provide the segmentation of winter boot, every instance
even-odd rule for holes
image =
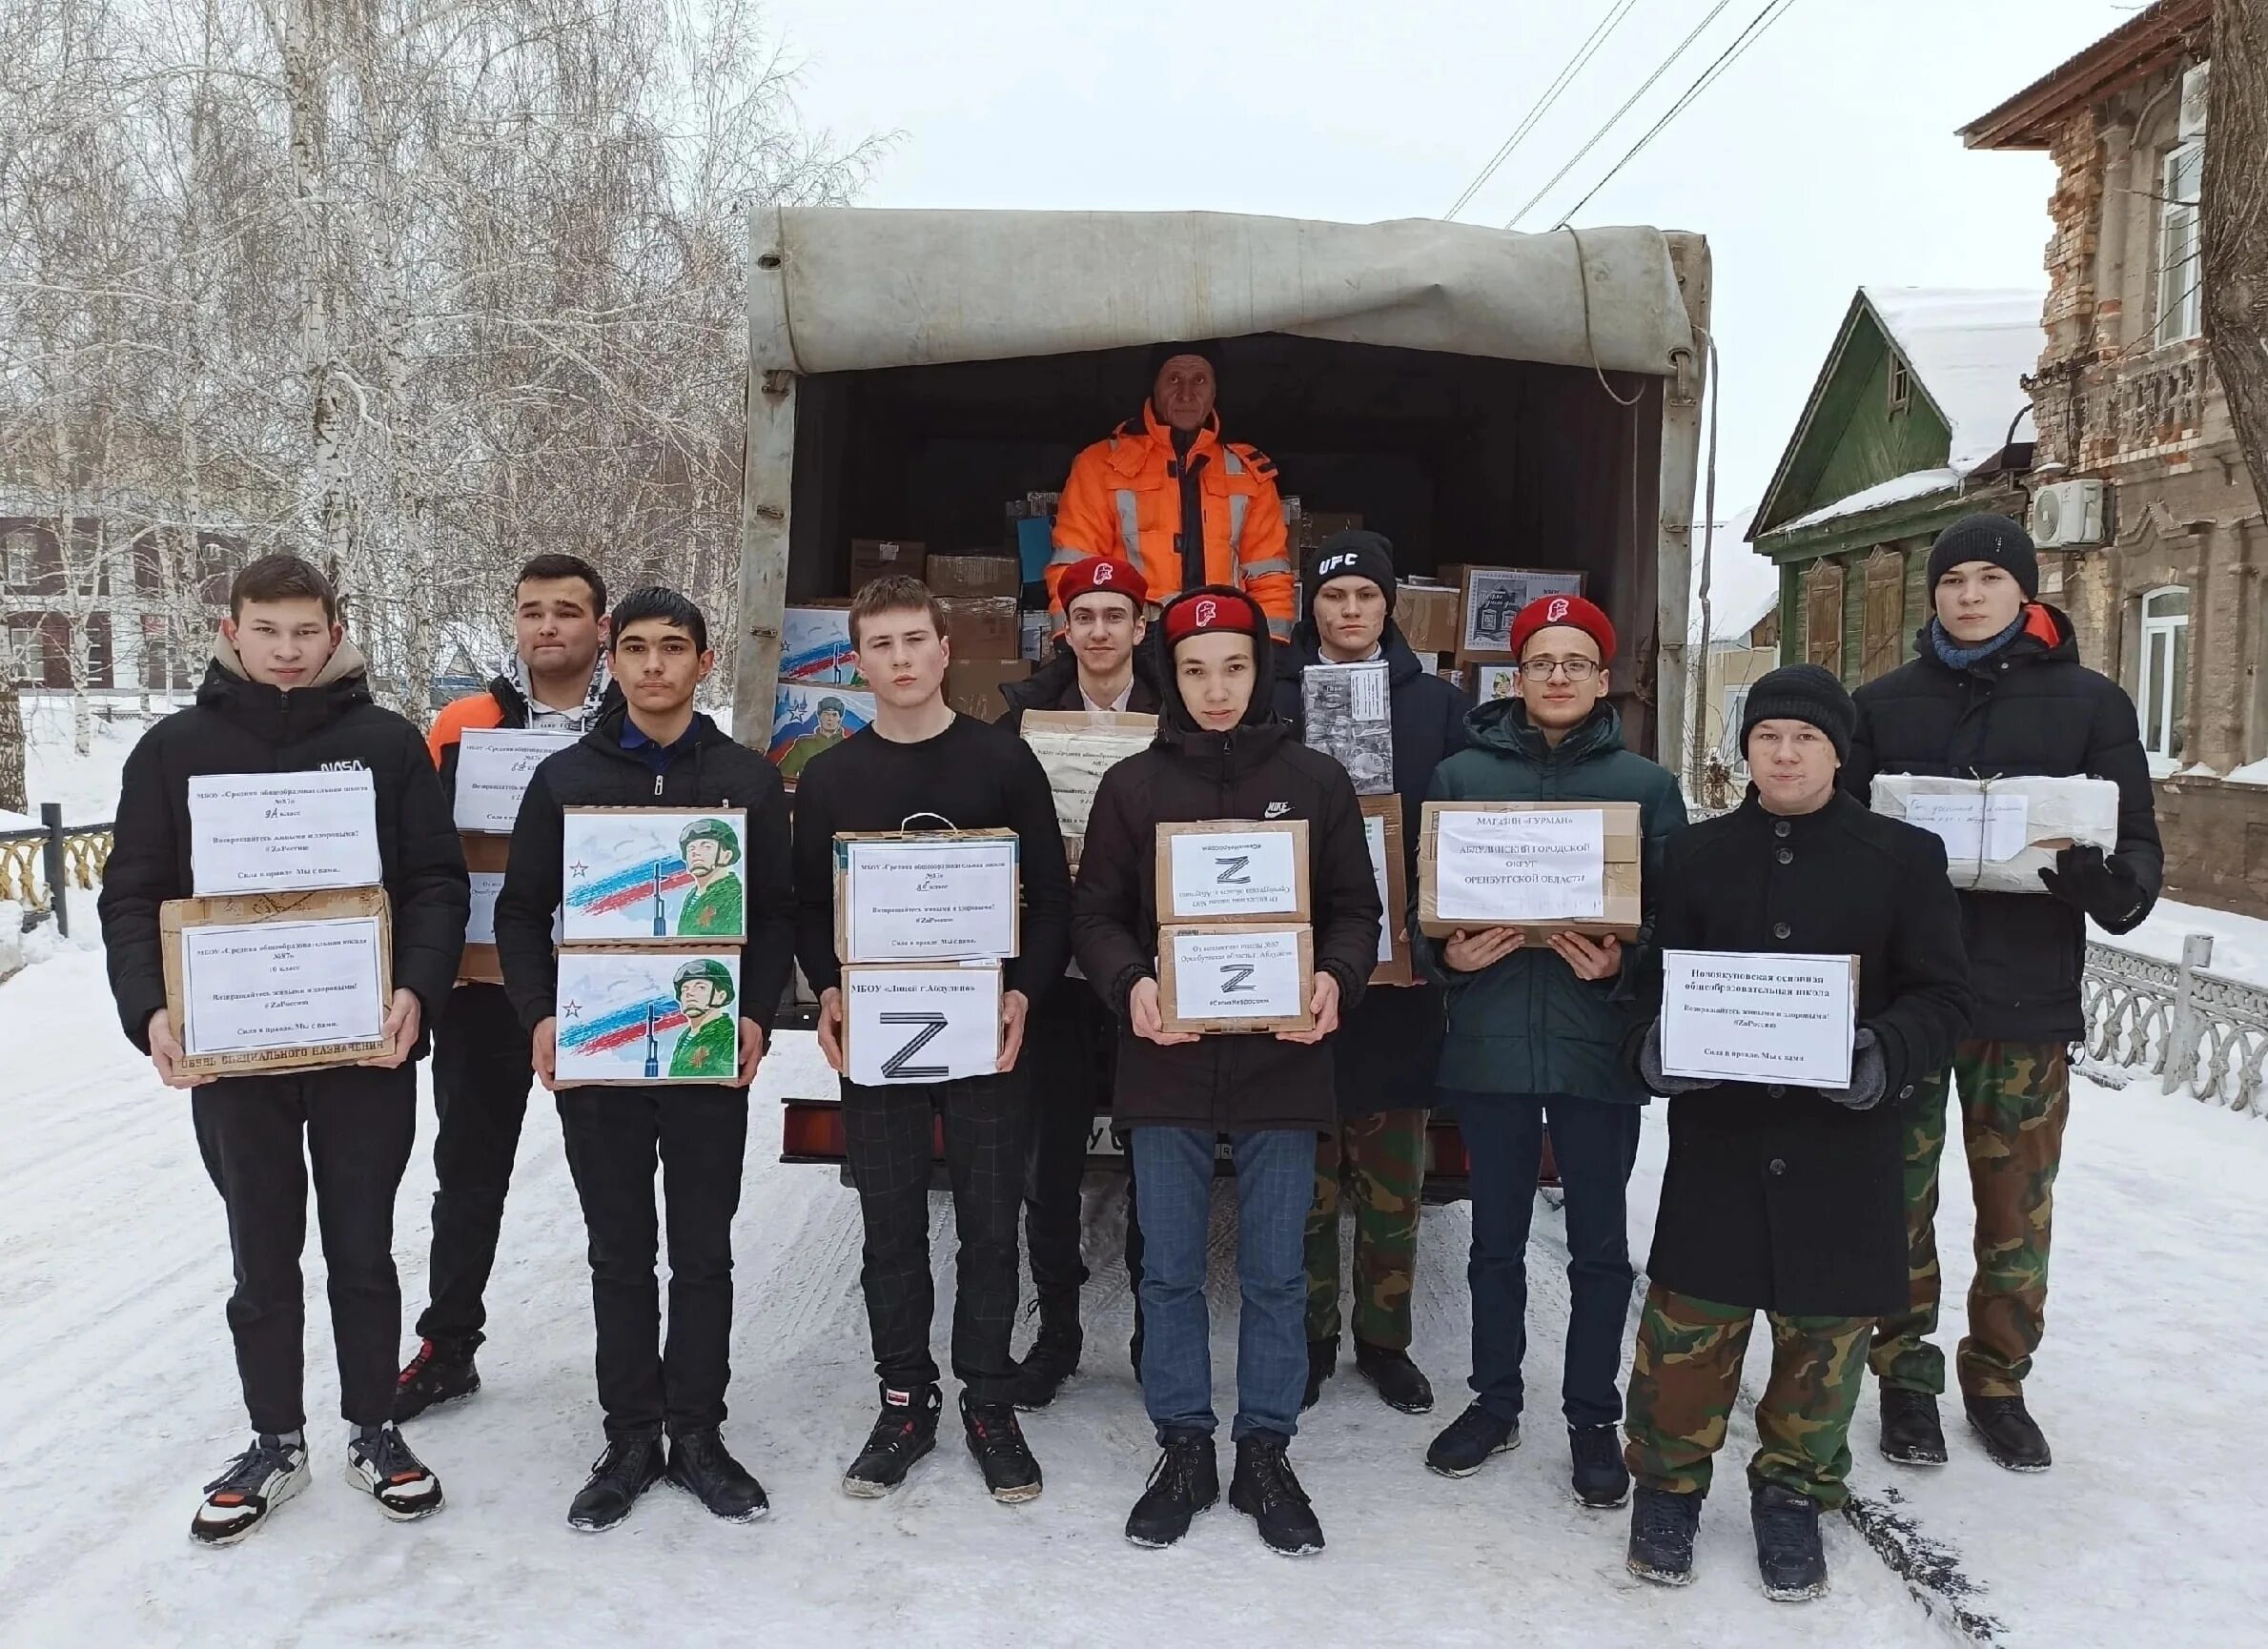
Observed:
[[[1518,1421],[1502,1419],[1477,1402],[1469,1406],[1435,1437],[1426,1454],[1427,1468],[1441,1476],[1460,1479],[1476,1474],[1492,1455],[1516,1449],[1521,1442]]]
[[[873,1498],[888,1495],[903,1483],[911,1466],[933,1449],[943,1401],[938,1386],[928,1385],[908,1392],[882,1388],[882,1410],[864,1447],[844,1475],[843,1489],[853,1497]]]
[[[1042,1473],[1021,1432],[1013,1404],[973,1402],[964,1391],[959,1399],[968,1451],[979,1465],[989,1492],[995,1500],[1007,1504],[1019,1504],[1038,1498],[1043,1489]]]
[[[1704,1496],[1697,1494],[1682,1494],[1640,1486],[1635,1492],[1630,1534],[1625,1560],[1628,1571],[1641,1578],[1663,1585],[1683,1586],[1691,1582],[1694,1541]]]
[[[1338,1345],[1337,1337],[1308,1341],[1308,1376],[1301,1406],[1303,1412],[1314,1407],[1319,1399],[1321,1385],[1336,1372]]]
[[[570,1528],[582,1532],[601,1532],[622,1523],[641,1496],[664,1476],[664,1441],[658,1436],[635,1436],[610,1440],[599,1460],[592,1465],[590,1477],[571,1502],[567,1519]]]
[[[1766,1597],[1777,1601],[1802,1601],[1824,1596],[1828,1589],[1828,1572],[1820,1537],[1818,1502],[1776,1484],[1759,1483],[1752,1488],[1751,1512],[1759,1569]]]
[[[474,1355],[481,1337],[428,1336],[421,1339],[419,1349],[399,1373],[391,1415],[397,1423],[409,1421],[435,1406],[478,1394],[481,1384]]]
[[[1195,1516],[1211,1508],[1219,1498],[1219,1486],[1214,1439],[1210,1434],[1190,1430],[1169,1430],[1145,1490],[1130,1515],[1125,1530],[1129,1542],[1147,1548],[1162,1548],[1175,1544],[1185,1536]]]
[[[1429,1382],[1404,1351],[1375,1346],[1357,1338],[1355,1344],[1357,1372],[1371,1382],[1387,1405],[1406,1414],[1428,1414],[1434,1406],[1434,1395]]]
[[[1939,1419],[1936,1397],[1931,1394],[1884,1384],[1880,1390],[1881,1427],[1880,1449],[1883,1456],[1895,1463],[1911,1466],[1944,1465],[1948,1459],[1947,1446]]]
[[[1572,1467],[1571,1481],[1577,1499],[1584,1506],[1597,1509],[1615,1509],[1624,1504],[1630,1495],[1631,1477],[1624,1464],[1618,1431],[1613,1425],[1603,1424],[1591,1426],[1570,1426],[1568,1432]]]
[[[717,1428],[707,1428],[671,1435],[666,1467],[667,1479],[693,1496],[715,1517],[732,1522],[751,1522],[766,1517],[770,1505],[761,1483],[729,1454]]]
[[[345,1473],[348,1481],[371,1494],[385,1516],[397,1521],[417,1520],[441,1510],[445,1501],[439,1480],[410,1449],[395,1424],[391,1423],[358,1428],[350,1439]]]
[[[2050,1447],[2040,1429],[2030,1415],[2022,1397],[1964,1397],[1967,1416],[1994,1462],[2013,1472],[2037,1472],[2047,1470],[2053,1462]]]
[[[1325,1539],[1308,1497],[1293,1471],[1287,1456],[1288,1439],[1275,1433],[1255,1432],[1236,1441],[1236,1462],[1229,1495],[1231,1506],[1254,1517],[1265,1545],[1279,1555],[1305,1556],[1322,1551]]]
[[[1015,1408],[1031,1412],[1048,1407],[1078,1366],[1083,1344],[1076,1293],[1064,1301],[1040,1301],[1040,1330],[1021,1364],[1013,1399]]]
[[[299,1492],[309,1479],[308,1455],[302,1433],[293,1432],[289,1436],[260,1433],[247,1449],[233,1458],[223,1473],[204,1487],[204,1498],[189,1531],[194,1542],[216,1547],[239,1541],[263,1522],[274,1508]]]

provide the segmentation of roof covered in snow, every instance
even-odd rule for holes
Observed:
[[[1709,643],[1717,647],[1745,645],[1747,635],[1777,604],[1780,586],[1779,566],[1748,546],[1746,540],[1753,511],[1739,511],[1716,530],[1710,549],[1709,590],[1710,604]],[[1689,638],[1698,642],[1701,633],[1701,572],[1697,561],[1690,582]],[[1697,528],[1694,537],[1695,556],[1701,553],[1701,535]]]
[[[2043,322],[2044,294],[2037,291],[1974,290],[1868,286],[1860,291],[1952,433],[1949,465],[1965,477],[2002,452],[2012,442],[2033,438],[2030,396],[2020,380],[2036,369],[2045,344]]]
[[[1794,532],[1841,519],[1957,488],[1963,479],[1959,472],[1947,466],[1913,472],[1867,488],[1781,525],[1776,532]]]

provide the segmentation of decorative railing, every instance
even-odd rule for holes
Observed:
[[[2268,990],[2210,972],[2213,942],[2208,935],[2189,935],[2180,963],[2149,958],[2107,945],[2090,944],[2082,990],[2088,1025],[2086,1050],[2091,1058],[2157,1077],[2166,1091],[2185,1090],[2198,1100],[2262,1116],[2268,1111]]]
[[[58,804],[47,804],[41,806],[42,825],[33,829],[0,832],[0,900],[23,904],[34,919],[52,917],[64,934],[70,933],[69,889],[72,885],[91,892],[101,879],[113,845],[112,823],[65,826]]]

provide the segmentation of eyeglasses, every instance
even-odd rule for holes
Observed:
[[[1580,682],[1591,679],[1603,666],[1596,661],[1582,658],[1561,659],[1537,658],[1525,661],[1516,667],[1523,673],[1533,672],[1541,679],[1547,679],[1555,671],[1561,673],[1570,682]]]

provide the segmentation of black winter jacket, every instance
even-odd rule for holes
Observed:
[[[2128,931],[2145,920],[2163,884],[2163,853],[2155,817],[2152,783],[2132,701],[2116,682],[2080,664],[2070,620],[2054,607],[2033,603],[2025,631],[1999,653],[1959,672],[1938,659],[1926,628],[1916,637],[1916,658],[1856,690],[1857,727],[1840,783],[1864,803],[1877,773],[1973,777],[2034,775],[2098,777],[2115,782],[2121,794],[2115,857],[2135,876],[2139,906],[2084,913],[2053,895],[1963,891],[1958,894],[1975,1004],[1968,1038],[2036,1043],[2070,1043],[2086,1034],[2080,991],[2088,914],[2115,934]]]
[[[1344,1118],[1433,1105],[1445,1015],[1443,993],[1420,974],[1417,986],[1372,988],[1331,1043],[1335,1050],[1338,1110]],[[1466,744],[1465,718],[1472,702],[1456,686],[1426,669],[1390,619],[1381,641],[1388,670],[1396,788],[1401,799],[1405,879],[1414,914],[1421,812],[1437,766]],[[1323,662],[1313,621],[1304,620],[1296,627],[1277,690],[1277,712],[1304,737],[1302,674],[1306,666]]]
[[[1858,1024],[1874,1031],[1886,1064],[1886,1096],[1872,1110],[1852,1111],[1806,1088],[1727,1083],[1669,1101],[1669,1153],[1647,1271],[1664,1287],[1710,1301],[1797,1315],[1880,1316],[1905,1310],[1908,1292],[1903,1156],[1906,1112],[1922,1079],[1950,1060],[1969,1007],[1957,910],[1941,841],[1925,830],[1872,814],[1845,794],[1807,817],[1778,818],[1762,808],[1753,789],[1735,812],[1687,826],[1667,843],[1656,935],[1664,949],[1856,954],[1860,959]]]
[[[166,1002],[159,936],[159,906],[193,893],[188,781],[198,776],[362,768],[372,774],[382,880],[390,903],[393,983],[418,996],[423,1028],[436,1023],[453,987],[470,907],[469,884],[453,819],[423,740],[409,721],[373,702],[360,652],[343,641],[313,684],[289,691],[246,680],[233,647],[220,641],[192,706],[165,718],[145,734],[124,763],[112,848],[98,905],[112,990],[127,1037],[147,1053],[147,1022]],[[421,1057],[430,1038],[422,1028],[416,1055]]]
[[[1083,710],[1086,702],[1079,687],[1076,657],[1066,644],[1059,642],[1055,655],[1024,681],[1005,683],[1000,690],[1008,709],[997,723],[1019,735],[1025,711]],[[1136,646],[1133,656],[1133,681],[1127,706],[1128,713],[1155,714],[1160,704],[1155,659],[1149,646]]]
[[[1327,1043],[1304,1046],[1259,1034],[1209,1034],[1193,1043],[1165,1048],[1135,1035],[1128,1023],[1130,994],[1137,981],[1156,974],[1155,831],[1160,823],[1231,819],[1295,818],[1308,821],[1315,967],[1338,979],[1342,1018],[1359,1007],[1376,960],[1381,917],[1356,795],[1339,763],[1298,743],[1273,708],[1274,644],[1259,645],[1261,674],[1241,724],[1224,734],[1200,731],[1175,690],[1161,625],[1155,628],[1160,678],[1167,683],[1157,738],[1150,748],[1111,767],[1097,787],[1073,896],[1073,941],[1080,967],[1120,1022],[1114,1117],[1120,1126],[1170,1126],[1224,1131],[1279,1129],[1328,1130],[1336,1125],[1332,1052]],[[1245,603],[1266,617],[1242,592],[1209,585],[1200,593]]]
[[[784,785],[774,766],[701,717],[693,747],[678,755],[658,782],[643,753],[623,748],[620,740],[627,711],[617,702],[577,743],[545,758],[532,775],[515,824],[505,876],[495,908],[496,940],[505,988],[523,1028],[532,1029],[556,1012],[558,970],[552,937],[554,914],[563,897],[563,810],[567,805],[743,809],[748,818],[743,876],[746,936],[743,946],[739,1012],[769,1033],[793,967],[793,933],[788,808]]]

